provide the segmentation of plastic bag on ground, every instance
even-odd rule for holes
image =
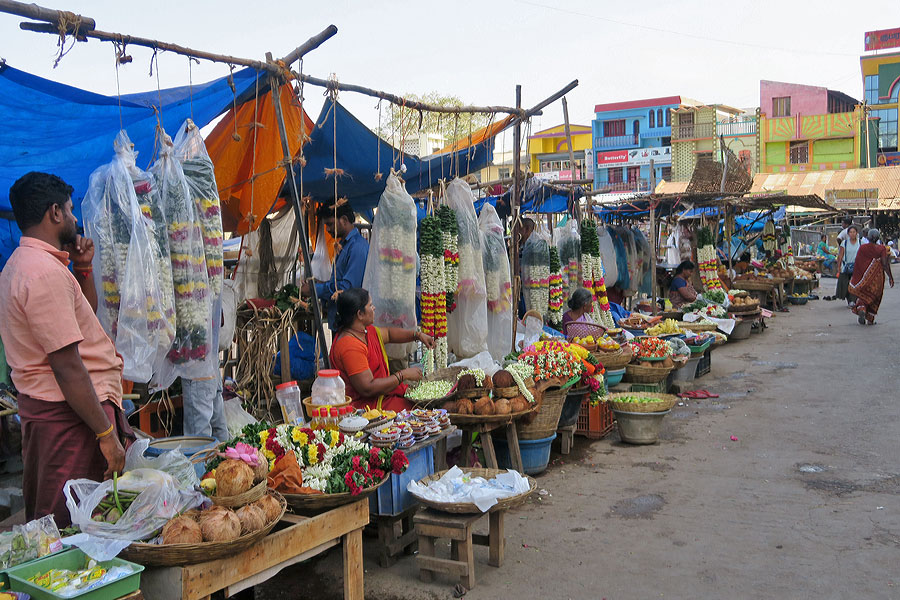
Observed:
[[[130,381],[145,382],[150,380],[158,349],[173,332],[165,310],[159,265],[161,250],[153,235],[152,215],[142,213],[135,187],[138,180],[143,181],[142,192],[151,193],[153,182],[150,176],[138,170],[135,165],[136,154],[125,130],[119,132],[114,142],[115,156],[110,163],[99,168],[91,174],[89,187],[82,204],[85,235],[94,241],[96,249],[93,261],[98,297],[98,318],[115,345],[124,362],[123,376]]]
[[[392,172],[388,178],[374,218],[367,262],[364,275],[363,287],[368,290],[375,308],[374,325],[381,327],[395,327],[405,329],[415,329],[417,323],[415,307],[416,287],[416,236],[417,224],[415,204],[398,177]],[[390,358],[405,358],[413,349],[414,343],[404,344],[390,344],[385,347]]]
[[[509,260],[504,235],[504,230],[496,211],[492,205],[485,203],[478,220],[482,242],[487,301],[487,316],[488,348],[492,357],[499,362],[510,352],[512,343],[513,311]]]
[[[457,217],[458,233],[459,271],[456,299],[457,307],[448,317],[448,344],[451,351],[459,358],[466,358],[487,351],[487,297],[481,243],[481,238],[474,206],[474,199],[469,185],[464,180],[456,178],[447,186],[446,195],[448,206],[454,210]]]
[[[150,439],[139,439],[130,446],[126,453],[125,472],[140,469],[155,469],[167,473],[173,477],[183,489],[192,489],[201,483],[189,458],[178,448],[163,452],[158,456],[145,456],[145,452],[149,447]]]
[[[118,479],[118,491],[138,492],[138,496],[115,523],[98,522],[92,519],[94,511],[107,495],[113,492],[113,480],[98,482],[85,479],[69,480],[64,486],[63,491],[73,524],[79,527],[83,533],[109,538],[134,541],[151,538],[170,519],[179,513],[202,504],[206,497],[202,493],[181,488],[176,480],[167,473],[152,469],[138,469],[128,472]]]

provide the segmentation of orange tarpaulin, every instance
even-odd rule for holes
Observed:
[[[226,231],[242,235],[257,228],[261,220],[272,209],[279,209],[285,202],[276,199],[285,179],[282,146],[271,93],[266,90],[256,101],[251,100],[229,111],[206,139],[207,149],[214,164],[216,179],[222,206],[223,225]],[[302,144],[301,123],[306,137],[315,125],[300,105],[288,83],[279,90],[291,155],[296,157]],[[240,140],[234,138],[236,132]]]
[[[510,115],[500,121],[489,126],[482,128],[471,133],[448,145],[436,152],[438,154],[449,152],[453,152],[478,144],[483,143],[488,139],[493,137],[508,127],[514,119],[514,115]]]

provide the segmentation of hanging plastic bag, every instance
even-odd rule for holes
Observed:
[[[487,299],[480,233],[474,206],[474,198],[468,183],[458,177],[447,186],[446,195],[447,205],[456,212],[458,228],[458,245],[459,263],[457,292],[455,297],[457,306],[448,316],[448,346],[457,358],[466,358],[487,351]]]
[[[139,439],[131,445],[126,453],[125,472],[141,469],[153,469],[167,473],[173,477],[183,489],[191,489],[200,484],[200,482],[193,465],[186,455],[178,448],[163,452],[157,456],[146,456],[145,453],[150,443],[150,439]]]
[[[333,265],[329,256],[325,239],[324,221],[319,220],[318,227],[318,232],[316,238],[316,245],[310,264],[313,277],[318,281],[328,281],[332,278]]]
[[[258,423],[256,419],[244,409],[239,398],[234,398],[224,401],[224,410],[228,432],[233,437],[239,436],[246,425]]]
[[[180,161],[201,228],[210,295],[214,298],[222,293],[224,273],[223,250],[224,239],[220,203],[213,165],[198,127],[189,118],[179,129],[174,141],[174,149],[176,157]]]
[[[559,253],[564,281],[569,296],[581,286],[581,240],[576,219],[571,219],[557,227],[554,238]]]
[[[539,223],[522,248],[522,284],[526,311],[537,311],[542,317],[546,324],[549,310],[550,263],[549,246],[550,236],[545,224]]]
[[[111,480],[97,482],[85,479],[69,480],[64,486],[63,491],[73,524],[79,527],[84,533],[103,537],[136,541],[150,538],[169,520],[181,512],[199,506],[206,499],[202,493],[181,488],[175,479],[167,473],[152,469],[136,469],[125,474],[115,483]],[[137,495],[114,522],[95,520],[101,509],[100,504],[111,498],[115,503],[114,486],[116,492],[128,492]],[[110,519],[108,510],[105,515]]]
[[[488,349],[494,360],[500,362],[510,352],[512,344],[513,309],[509,259],[504,236],[504,229],[494,207],[490,203],[485,203],[479,216],[478,222],[482,240],[482,254],[486,288],[487,306]]]
[[[171,322],[167,319],[159,261],[164,252],[154,236],[152,212],[154,179],[135,167],[136,154],[125,130],[119,132],[114,142],[115,158],[91,174],[89,187],[82,204],[85,235],[93,240],[96,248],[93,261],[98,297],[98,318],[115,345],[124,362],[123,376],[130,381],[145,382],[150,380],[154,361],[159,349],[173,333]],[[143,197],[147,199],[146,213],[142,212],[135,186],[138,182]]]
[[[173,142],[161,129],[157,143],[160,154],[150,170],[156,179],[167,224],[176,317],[175,338],[170,348],[155,369],[153,388],[158,389],[168,387],[178,376],[190,379],[200,379],[214,376],[218,361],[218,349],[213,330],[213,299],[210,292],[201,222],[180,162],[175,158]]]
[[[223,291],[221,296],[222,306],[222,323],[219,338],[218,351],[223,352],[231,348],[233,342],[236,325],[237,295],[236,293],[237,285],[235,281],[231,279],[226,279],[223,283]]]
[[[374,325],[381,327],[395,327],[405,329],[415,329],[417,321],[415,308],[417,255],[416,250],[417,221],[415,204],[398,177],[393,172],[388,177],[385,190],[381,196],[372,226],[372,233],[362,287],[368,290],[375,308]],[[390,358],[405,358],[413,349],[414,343],[406,344],[390,344],[385,348]]]

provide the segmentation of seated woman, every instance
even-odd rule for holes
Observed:
[[[675,276],[670,286],[669,293],[669,298],[674,308],[678,309],[682,306],[694,302],[697,298],[697,293],[690,281],[695,265],[691,261],[687,260],[679,264],[675,271]]]
[[[823,264],[823,268],[830,276],[833,272],[836,257],[831,252],[827,243],[827,237],[824,233],[817,245],[816,256],[824,259]]]
[[[419,341],[429,348],[434,348],[434,338],[420,332],[390,327],[374,327],[374,308],[367,290],[359,288],[350,288],[338,295],[336,303],[336,335],[329,356],[332,367],[339,370],[346,387],[346,392],[355,408],[375,407],[380,400],[382,409],[398,411],[414,407],[404,397],[407,387],[403,381],[420,381],[423,372],[417,367],[406,368],[391,374],[388,369],[388,362],[384,344]]]
[[[568,301],[568,305],[570,310],[564,313],[562,320],[564,331],[568,322],[582,322],[595,323],[587,313],[592,312],[593,306],[593,298],[591,292],[584,288],[578,288],[572,294]]]

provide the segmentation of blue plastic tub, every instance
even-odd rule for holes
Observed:
[[[195,454],[202,450],[214,448],[218,445],[218,441],[214,437],[192,436],[174,436],[152,440],[144,455],[151,457],[158,457],[164,452],[180,448],[182,453],[189,459]],[[199,463],[193,466],[199,479],[205,474],[205,463]]]
[[[617,385],[621,382],[625,374],[626,370],[625,368],[614,370],[607,370],[605,376],[605,381],[608,389]]]
[[[519,440],[520,451],[525,474],[534,475],[542,473],[546,468],[549,462],[551,445],[557,434],[555,433],[551,436],[546,438],[534,440]],[[503,469],[511,469],[512,467],[506,438],[495,436],[493,442],[499,467]]]
[[[392,473],[388,482],[383,485],[373,494],[369,496],[370,514],[386,516],[396,516],[418,502],[407,490],[407,486],[410,481],[418,481],[434,473],[434,446],[426,446],[407,456],[409,463],[407,470],[399,475]]]

